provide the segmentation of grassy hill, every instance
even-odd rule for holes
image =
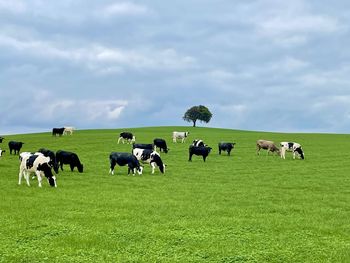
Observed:
[[[166,139],[170,149],[170,153],[161,155],[167,166],[165,175],[161,175],[157,169],[153,176],[146,165],[142,176],[127,176],[127,167],[116,167],[115,176],[109,175],[109,154],[113,151],[131,151],[131,145],[116,144],[120,130],[78,130],[73,136],[53,137],[48,133],[5,136],[6,140],[0,146],[7,151],[0,161],[0,262],[321,262],[350,262],[350,196],[349,157],[350,141],[348,135],[323,134],[299,134],[252,132],[224,129],[177,127],[151,127],[147,128],[123,129],[134,133],[138,143],[150,143],[157,137]],[[7,144],[9,140],[25,141],[22,151],[35,151],[42,147],[56,151],[60,149],[76,152],[84,165],[84,173],[70,172],[68,165],[58,175],[56,189],[49,187],[45,180],[40,190],[36,180],[31,180],[31,187],[17,185],[19,166],[18,156],[9,155]],[[255,155],[255,143],[258,138],[276,141],[295,141],[301,143],[305,152],[305,160],[293,160],[290,152],[285,160],[262,151],[260,156]],[[194,138],[202,138],[213,149],[205,164],[200,157],[194,156],[192,162],[188,162],[188,146]],[[225,154],[219,157],[217,146],[218,141],[233,141],[237,143],[230,157]],[[171,133],[175,130],[190,131],[190,138],[183,144],[172,144]]]

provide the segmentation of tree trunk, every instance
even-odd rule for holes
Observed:
[[[196,121],[198,120],[193,120],[193,127],[196,127]]]

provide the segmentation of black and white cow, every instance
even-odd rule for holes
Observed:
[[[198,146],[196,147],[203,146],[207,146],[204,142],[203,140],[199,139],[195,139],[194,141],[193,139],[192,146]]]
[[[192,161],[192,155],[202,156],[203,157],[203,161],[205,162],[207,157],[209,154],[212,148],[207,146],[196,146],[190,145],[189,150],[189,161]]]
[[[38,180],[38,183],[39,187],[42,187],[42,176],[45,176],[52,187],[57,187],[56,178],[53,174],[51,170],[51,166],[49,164],[50,158],[42,155],[38,155],[30,154],[23,157],[20,163],[19,180],[18,185],[19,183],[20,186],[23,175],[29,187],[30,186],[29,177],[31,173],[35,173],[36,176]]]
[[[0,137],[0,143],[2,143],[2,142],[5,138],[4,137]]]
[[[137,144],[133,143],[133,149],[137,148],[142,149],[147,149],[152,150],[156,147],[152,144]]]
[[[190,132],[180,132],[174,131],[172,135],[173,142],[176,143],[177,141],[177,139],[181,139],[181,142],[184,143],[185,139],[188,137],[189,133]]]
[[[53,168],[56,174],[58,174],[59,170],[59,167],[57,162],[55,153],[52,151],[48,149],[42,148],[41,148],[37,151],[43,154],[45,156],[50,158],[50,163],[49,163]]]
[[[8,144],[10,152],[11,155],[13,150],[14,152],[14,154],[19,154],[19,152],[21,149],[23,144],[25,143],[22,142],[12,141],[11,140]]]
[[[229,156],[232,149],[233,149],[236,143],[221,142],[219,143],[218,144],[219,153],[221,156],[221,151],[227,151],[227,152]]]
[[[60,167],[63,172],[63,164],[69,164],[70,166],[71,171],[73,171],[76,166],[80,174],[81,173],[83,172],[83,165],[80,161],[77,154],[76,153],[60,150],[56,152],[56,158],[58,166]]]
[[[120,136],[118,140],[118,145],[121,139],[122,140],[123,145],[125,140],[128,142],[126,143],[131,143],[136,141],[136,138],[132,133],[128,132],[122,132],[121,131]]]
[[[114,168],[117,163],[119,166],[123,166],[127,165],[128,167],[128,174],[129,176],[131,170],[133,174],[135,177],[136,170],[139,175],[142,175],[143,168],[140,164],[138,160],[134,155],[130,153],[120,152],[112,152],[109,157],[110,161],[110,169],[109,173],[113,175],[114,175]]]
[[[150,164],[152,168],[152,174],[154,174],[155,167],[158,166],[160,171],[160,172],[164,174],[165,170],[165,165],[162,160],[158,152],[152,150],[146,149],[135,148],[132,153],[134,154],[139,161],[145,162]]]
[[[52,131],[52,136],[58,136],[56,135],[62,136],[64,132],[65,128],[63,127],[61,128],[53,128]]]
[[[163,153],[168,153],[169,149],[167,146],[166,141],[164,139],[156,138],[155,138],[153,142],[155,147],[155,148],[159,148],[161,153],[163,151],[165,152]]]
[[[4,152],[5,154],[5,150],[0,149],[0,158],[3,154]]]
[[[296,155],[299,155],[301,159],[305,159],[305,156],[302,148],[300,144],[295,142],[282,142],[280,143],[281,147],[281,158],[285,159],[285,155],[286,151],[293,152],[293,159],[295,159]]]

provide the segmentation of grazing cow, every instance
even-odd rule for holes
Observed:
[[[156,138],[153,142],[156,149],[158,147],[160,150],[161,153],[163,149],[164,153],[168,153],[169,149],[167,146],[166,141],[164,139]]]
[[[189,161],[192,161],[192,156],[193,154],[199,156],[200,154],[203,158],[204,163],[205,162],[207,157],[209,154],[212,148],[207,146],[196,146],[190,145],[189,150]]]
[[[128,142],[126,143],[131,143],[136,141],[136,138],[132,133],[128,132],[122,132],[121,131],[120,136],[118,140],[118,145],[121,139],[122,140],[123,145],[125,140]]]
[[[133,143],[133,149],[137,148],[142,149],[147,149],[152,150],[156,147],[152,144],[137,144]]]
[[[24,143],[22,142],[10,141],[8,144],[10,152],[11,155],[13,150],[14,152],[14,154],[19,154],[20,149],[21,151],[22,146]]]
[[[280,143],[281,147],[281,158],[285,159],[285,155],[286,151],[293,152],[293,158],[294,160],[297,154],[299,155],[301,159],[304,159],[305,157],[303,150],[300,144],[295,142],[282,142]]]
[[[64,132],[63,133],[64,135],[68,135],[69,132],[69,135],[72,135],[74,130],[75,130],[75,128],[70,126],[68,127],[64,127]]]
[[[132,154],[131,153],[119,152],[112,152],[109,157],[110,161],[110,169],[109,173],[113,175],[114,175],[114,168],[117,163],[119,166],[123,166],[128,165],[128,174],[129,176],[131,170],[133,174],[135,177],[136,170],[139,175],[142,175],[143,168],[140,164],[136,157]]]
[[[192,146],[198,146],[196,147],[203,146],[207,146],[204,142],[204,141],[199,139],[195,139],[192,143]]]
[[[177,141],[177,139],[181,139],[181,142],[184,143],[185,139],[188,137],[189,133],[190,132],[180,132],[174,131],[172,135],[173,142],[176,143]]]
[[[50,161],[49,163],[53,168],[56,174],[58,174],[59,170],[59,167],[57,162],[55,153],[52,151],[48,149],[42,148],[41,148],[37,151],[43,154],[44,156],[49,157],[50,157]]]
[[[263,149],[267,150],[267,154],[269,154],[269,152],[275,152],[279,155],[280,154],[280,150],[279,149],[274,143],[275,142],[264,140],[258,140],[256,143],[257,148],[257,152],[258,156],[260,154],[260,150]]]
[[[38,155],[30,154],[32,155],[27,155],[22,158],[20,165],[19,177],[19,181],[18,183],[20,186],[22,177],[24,176],[28,186],[30,186],[29,177],[30,173],[35,173],[36,177],[37,175],[38,183],[39,187],[42,187],[42,176],[45,176],[52,187],[57,187],[56,181],[56,177],[52,174],[51,168],[49,164],[50,158],[42,155]]]
[[[165,169],[165,165],[157,152],[152,150],[146,149],[134,148],[132,154],[140,161],[145,162],[150,164],[152,168],[152,174],[154,174],[155,167],[158,166],[161,173],[164,173]]]
[[[0,143],[2,143],[2,142],[5,138],[4,137],[0,137]]]
[[[0,149],[0,158],[2,156],[5,151],[5,150]]]
[[[62,128],[53,128],[52,131],[52,136],[58,136],[56,135],[62,136],[64,132],[65,128],[64,127]]]
[[[219,150],[219,154],[221,155],[221,151],[227,151],[227,152],[229,156],[232,149],[233,149],[236,143],[220,142],[218,145]]]
[[[76,166],[80,174],[81,173],[83,172],[83,165],[80,161],[77,154],[76,153],[60,150],[56,152],[56,158],[58,166],[60,167],[63,172],[63,164],[69,164],[70,166],[71,171],[73,171]]]

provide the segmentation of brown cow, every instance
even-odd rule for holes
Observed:
[[[257,148],[257,152],[258,156],[260,154],[260,150],[263,149],[267,150],[267,154],[269,154],[269,152],[276,152],[278,156],[279,154],[280,156],[280,149],[273,143],[275,142],[264,140],[258,140],[256,144]]]

